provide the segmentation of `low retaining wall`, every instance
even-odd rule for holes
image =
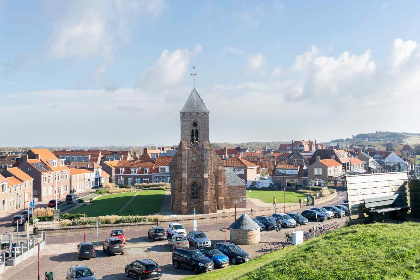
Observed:
[[[120,228],[124,229],[137,228],[149,228],[153,226],[157,226],[161,223],[179,222],[188,225],[192,225],[194,218],[191,214],[186,216],[168,216],[164,219],[156,222],[143,223],[117,224],[101,224],[98,229]],[[226,220],[234,220],[235,214],[234,212],[225,212],[227,213],[198,214],[195,218],[198,224],[203,221],[209,223],[220,222]],[[51,234],[59,234],[68,231],[83,231],[85,228],[84,226],[52,227],[46,227],[45,228],[39,227],[38,230],[47,232]],[[271,215],[274,211],[274,207],[270,207],[258,210],[250,209],[237,209],[237,217],[240,217],[244,212],[252,217],[266,215]],[[298,203],[286,203],[285,212],[296,212],[302,210],[302,205]],[[315,200],[316,205],[322,204],[328,202],[337,198],[337,192],[327,197],[320,198]],[[275,212],[284,212],[284,205],[278,202]],[[86,225],[86,232],[87,231],[92,231],[96,230],[96,225]]]
[[[38,246],[34,246],[34,247],[23,253],[15,258],[9,258],[7,259],[5,264],[8,266],[15,266],[17,265],[28,258],[38,253]],[[40,250],[43,250],[45,247],[45,241],[39,242]],[[1,273],[1,269],[0,271]]]

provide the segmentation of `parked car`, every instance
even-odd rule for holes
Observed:
[[[297,225],[296,221],[288,215],[284,213],[275,213],[271,216],[275,219],[280,218],[281,224],[281,225],[283,228],[287,228],[296,227]]]
[[[153,241],[158,240],[163,240],[167,239],[167,233],[163,227],[152,227],[148,232],[148,238],[152,239]]]
[[[50,200],[48,204],[49,209],[50,208],[52,208],[56,207],[56,203],[57,203],[57,206],[62,204],[62,203],[58,198],[57,201],[54,199],[55,200]]]
[[[343,218],[341,217],[345,216],[345,212],[342,210],[333,206],[324,206],[323,208],[329,211],[333,212],[335,218]]]
[[[25,220],[28,220],[28,210],[24,210],[19,213],[25,217]],[[33,216],[33,211],[31,210],[29,210],[29,218],[32,218]]]
[[[85,259],[96,258],[96,252],[94,246],[92,242],[83,242],[78,245],[78,259]]]
[[[265,228],[264,224],[263,224],[259,221],[257,221],[259,220],[255,218],[251,219],[260,226],[260,231],[263,231]]]
[[[327,219],[332,219],[330,218],[334,217],[334,213],[331,211],[324,209],[326,208],[320,207],[313,207],[311,208],[310,209],[310,210],[314,210],[324,214],[327,216]]]
[[[211,242],[205,234],[201,231],[192,231],[188,233],[187,238],[190,243],[190,246],[197,248],[197,249],[201,247],[209,247],[211,246]]]
[[[171,235],[176,235],[181,234],[186,235],[186,231],[184,227],[179,223],[170,223],[167,228],[167,233],[168,237],[173,236]]]
[[[230,243],[217,243],[214,247],[220,251],[229,258],[230,262],[234,265],[238,263],[241,263],[246,262],[250,260],[250,258],[249,254],[244,251],[238,246],[234,244]]]
[[[123,243],[125,244],[126,242],[125,236],[123,231],[121,230],[123,229],[113,229],[110,234],[110,237],[116,237],[120,238]]]
[[[173,251],[174,250],[178,248],[184,248],[188,249],[190,245],[189,241],[188,240],[184,235],[180,234],[181,235],[173,235],[169,238],[168,239],[168,245],[172,247]]]
[[[200,252],[205,256],[213,261],[215,269],[216,268],[222,268],[229,265],[229,258],[217,249],[213,247],[203,248],[205,247],[201,248],[200,247]]]
[[[296,185],[295,187],[296,191],[299,190],[303,189],[306,187],[303,185]]]
[[[15,215],[12,219],[12,224],[13,226],[22,225],[24,224],[26,220],[24,216],[22,215]]]
[[[75,194],[70,194],[66,195],[66,202],[69,203],[77,203],[78,201],[78,196]]]
[[[294,212],[292,213],[287,213],[289,216],[295,220],[297,224],[304,225],[305,225],[309,222],[307,218],[306,218],[300,214],[298,213],[294,213]]]
[[[120,253],[120,254],[124,254],[124,244],[120,238],[118,237],[110,237],[112,238],[107,238],[103,243],[103,250],[105,253],[106,251],[108,255]]]
[[[276,223],[274,219],[273,219],[269,216],[257,216],[256,219],[265,226],[265,230],[274,230],[276,226]]]
[[[346,216],[349,216],[350,215],[349,210],[346,206],[342,205],[334,205],[335,207],[340,209],[344,211]]]
[[[95,278],[95,273],[92,272],[88,266],[84,265],[77,265],[79,266],[74,266],[72,267],[68,270],[66,280],[75,280],[73,279],[82,280],[97,280],[96,276]]]
[[[159,279],[163,276],[162,275],[161,269],[157,263],[150,259],[144,259],[140,260],[136,260],[130,264],[126,265],[125,269],[125,273],[127,277],[132,277],[136,279]]]
[[[318,222],[322,222],[326,220],[327,218],[326,214],[313,210],[304,210],[301,214],[301,215],[309,220],[313,220]]]
[[[209,271],[213,269],[213,261],[205,256],[197,249],[190,250],[186,249],[180,249],[173,250],[172,257],[172,262],[175,269],[183,267],[194,270],[196,274]]]

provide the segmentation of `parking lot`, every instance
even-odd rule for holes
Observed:
[[[125,266],[137,259],[149,258],[155,261],[162,267],[163,279],[179,279],[189,275],[194,275],[192,271],[181,269],[175,270],[172,265],[171,256],[172,250],[166,245],[168,241],[159,241],[153,242],[147,238],[147,229],[143,228],[141,229],[125,230],[127,241],[125,255],[108,256],[102,250],[101,244],[97,248],[97,258],[78,261],[76,252],[78,243],[83,240],[83,233],[79,232],[64,236],[47,237],[47,248],[41,252],[40,266],[41,276],[42,280],[45,271],[54,271],[54,279],[65,279],[67,270],[72,266],[77,265],[84,264],[90,267],[98,279],[131,279],[124,275],[124,270]],[[276,242],[280,242],[285,240],[285,233],[291,233],[294,229],[283,229],[279,232],[274,231],[263,231],[261,234],[261,243],[254,245],[240,245],[244,250],[250,254],[251,259],[261,255],[269,243]],[[2,279],[36,279],[37,275],[37,257],[33,256],[23,263],[15,267],[7,267],[5,272],[2,275]],[[219,242],[224,242],[225,233],[223,229],[223,222],[206,225],[198,225],[198,229],[204,231],[211,240],[213,244]],[[315,225],[320,223],[311,222],[307,225],[298,227],[297,230],[302,230],[307,231]],[[337,221],[340,225],[344,224],[347,218],[333,219],[322,224],[331,223]],[[109,230],[105,231],[101,231],[99,235],[99,240],[102,241],[109,235]],[[90,232],[87,236],[87,241],[96,241],[96,232]],[[187,231],[192,230],[192,226],[185,224]],[[226,234],[229,241],[229,230]]]

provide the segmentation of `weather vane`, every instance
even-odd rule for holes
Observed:
[[[195,84],[197,73],[196,72],[196,68],[197,67],[193,66],[193,73],[190,75],[193,76],[194,83],[194,87],[195,89]]]

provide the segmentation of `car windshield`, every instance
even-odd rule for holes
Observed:
[[[122,230],[116,230],[112,232],[112,235],[115,236],[123,235],[123,234]]]
[[[175,237],[175,241],[181,241],[185,240],[185,237],[180,236],[176,236],[178,237]]]
[[[218,256],[223,254],[217,249],[212,249],[210,250],[209,251],[209,255],[212,256]]]
[[[55,203],[55,200],[50,200],[49,203]]]
[[[195,259],[200,258],[205,256],[199,251],[195,251],[191,253],[192,257]]]
[[[151,271],[152,271],[156,269],[156,265],[150,264],[151,265],[147,265],[145,266],[146,270]]]
[[[291,219],[291,217],[290,216],[286,214],[287,215],[283,215],[283,219]]]
[[[164,231],[164,229],[162,228],[155,228],[154,232],[155,231],[157,233],[163,233]]]
[[[236,245],[231,245],[233,246],[229,246],[230,251],[235,252],[239,252],[243,251],[241,248]]]
[[[185,228],[181,225],[173,225],[173,228],[177,230],[178,229],[183,229]]]
[[[76,270],[76,278],[80,278],[84,277],[93,276],[93,274],[91,270],[89,268],[85,268],[85,269]]]
[[[20,219],[23,217],[19,216],[16,216],[12,218],[14,219],[12,220],[16,220],[15,221]]]
[[[205,234],[201,232],[200,233],[196,233],[195,236],[197,238],[207,238]]]
[[[323,208],[319,208],[319,211],[325,213],[327,212],[327,210]]]

